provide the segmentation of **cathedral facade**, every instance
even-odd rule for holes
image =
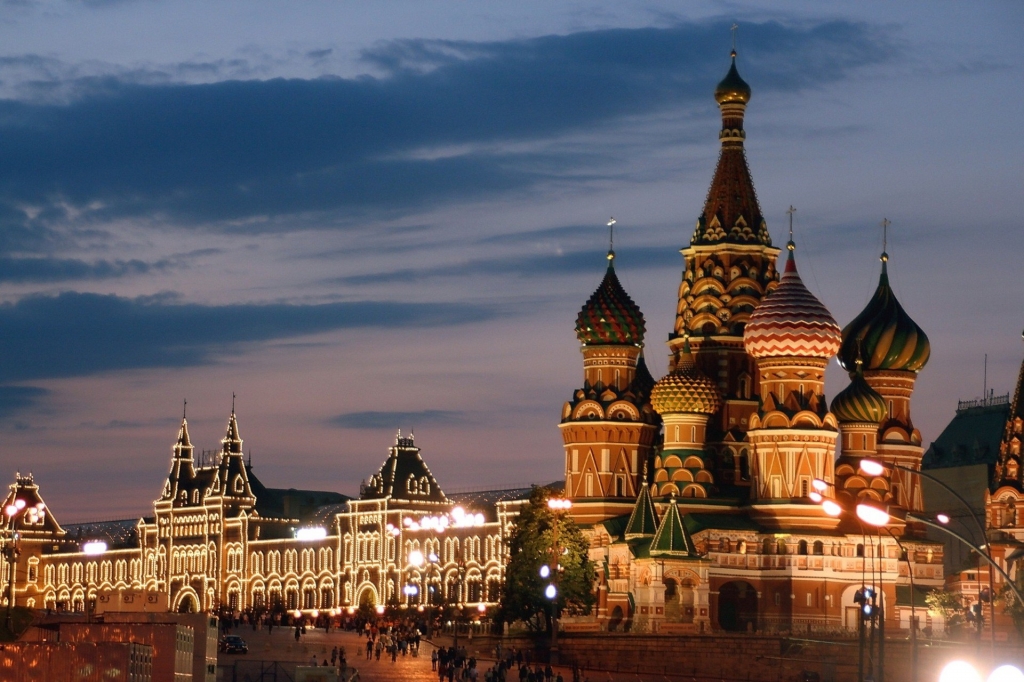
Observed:
[[[899,510],[922,510],[920,487],[921,435],[912,424],[910,406],[915,379],[929,358],[928,338],[897,302],[888,281],[886,253],[877,290],[861,314],[843,329],[801,282],[792,233],[784,253],[772,243],[745,157],[743,121],[752,90],[738,73],[734,51],[732,66],[713,94],[721,111],[720,154],[703,210],[685,249],[667,374],[655,382],[644,359],[645,318],[615,276],[615,252],[609,251],[607,275],[578,315],[576,330],[584,359],[583,383],[562,410],[567,495],[574,500],[573,517],[587,529],[599,575],[597,608],[591,618],[569,619],[568,628],[646,631],[702,631],[828,632],[857,631],[862,616],[856,593],[868,585],[881,593],[888,627],[910,628],[911,603],[943,582],[942,547],[926,539],[922,529],[897,520],[883,531],[862,525],[854,515],[829,516],[818,502],[825,498],[849,509],[864,499]],[[823,392],[826,365],[836,356],[852,381],[829,405]],[[858,464],[866,458],[909,468],[869,477]],[[923,608],[915,613],[920,628],[927,618]]]

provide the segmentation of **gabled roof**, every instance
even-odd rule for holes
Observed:
[[[402,437],[399,431],[394,445],[389,450],[389,455],[379,471],[361,491],[360,499],[379,499],[386,498],[410,502],[422,502],[445,503],[449,501],[423,460],[420,455],[420,449],[414,446],[413,437]]]
[[[673,497],[651,543],[650,552],[651,557],[678,558],[694,558],[697,556],[691,552],[693,546],[683,526],[682,520],[675,497]]]
[[[624,537],[628,540],[650,536],[656,533],[658,526],[656,513],[647,486],[643,484],[625,530]]]

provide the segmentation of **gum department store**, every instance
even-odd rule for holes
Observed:
[[[912,572],[918,592],[944,585],[942,548],[913,523],[893,522],[890,535],[866,535],[856,519],[834,518],[808,499],[816,478],[827,483],[825,497],[848,502],[867,499],[912,511],[924,509],[919,475],[900,473],[870,477],[857,466],[866,457],[920,469],[923,439],[911,420],[911,393],[930,352],[926,335],[901,307],[889,285],[885,252],[879,286],[863,311],[843,330],[800,280],[792,237],[784,251],[772,244],[745,159],[743,119],[751,91],[733,64],[714,94],[722,115],[721,150],[706,202],[684,256],[668,373],[656,382],[644,362],[644,317],[617,279],[610,250],[605,277],[579,314],[576,327],[583,358],[583,382],[561,410],[565,469],[564,494],[574,501],[571,513],[588,535],[598,572],[596,606],[590,617],[564,618],[564,628],[648,631],[835,631],[856,628],[859,608],[853,599],[867,572],[881,574],[888,627],[909,628]],[[216,463],[199,467],[184,418],[172,450],[170,470],[150,517],[122,522],[60,526],[31,476],[18,476],[4,504],[22,510],[14,519],[22,550],[16,566],[16,604],[82,610],[86,599],[153,599],[175,611],[278,607],[311,611],[375,604],[457,603],[494,605],[500,596],[508,533],[528,489],[446,496],[410,438],[398,437],[383,465],[353,500],[337,493],[266,488],[245,461],[236,415],[232,412]],[[998,517],[1006,547],[1022,540],[1012,512],[1021,506],[1020,436],[1023,417],[1019,383],[989,498],[989,523]],[[824,394],[825,367],[836,355],[852,382],[829,404]],[[95,540],[108,543],[101,557],[83,551]],[[2,564],[0,573],[6,586],[11,565]]]

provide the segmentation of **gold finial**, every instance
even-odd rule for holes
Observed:
[[[884,263],[888,262],[887,245],[887,229],[891,222],[887,218],[883,218],[880,224],[883,228],[883,251],[879,259]]]
[[[607,256],[608,261],[613,261],[615,257],[614,247],[614,227],[617,221],[612,217],[608,220],[607,225],[609,228],[609,250]]]
[[[793,221],[794,215],[797,210],[794,206],[790,205],[789,209],[785,212],[789,215],[789,240],[787,244],[787,249],[791,252],[795,250],[795,244],[793,240]]]

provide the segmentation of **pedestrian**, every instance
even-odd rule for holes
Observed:
[[[368,638],[365,646],[366,654],[366,659],[369,660],[372,658],[373,648],[373,641]]]
[[[431,661],[432,671],[437,671],[438,654],[436,649],[433,649],[431,655]]]
[[[336,664],[338,656],[338,647],[336,646],[332,649],[331,656],[331,665],[333,666]]]
[[[300,631],[298,627],[295,627],[294,634],[294,638],[296,642],[298,642],[300,638]]]
[[[313,654],[312,656],[311,654],[310,666],[313,667],[318,667],[317,659],[315,654]]]

